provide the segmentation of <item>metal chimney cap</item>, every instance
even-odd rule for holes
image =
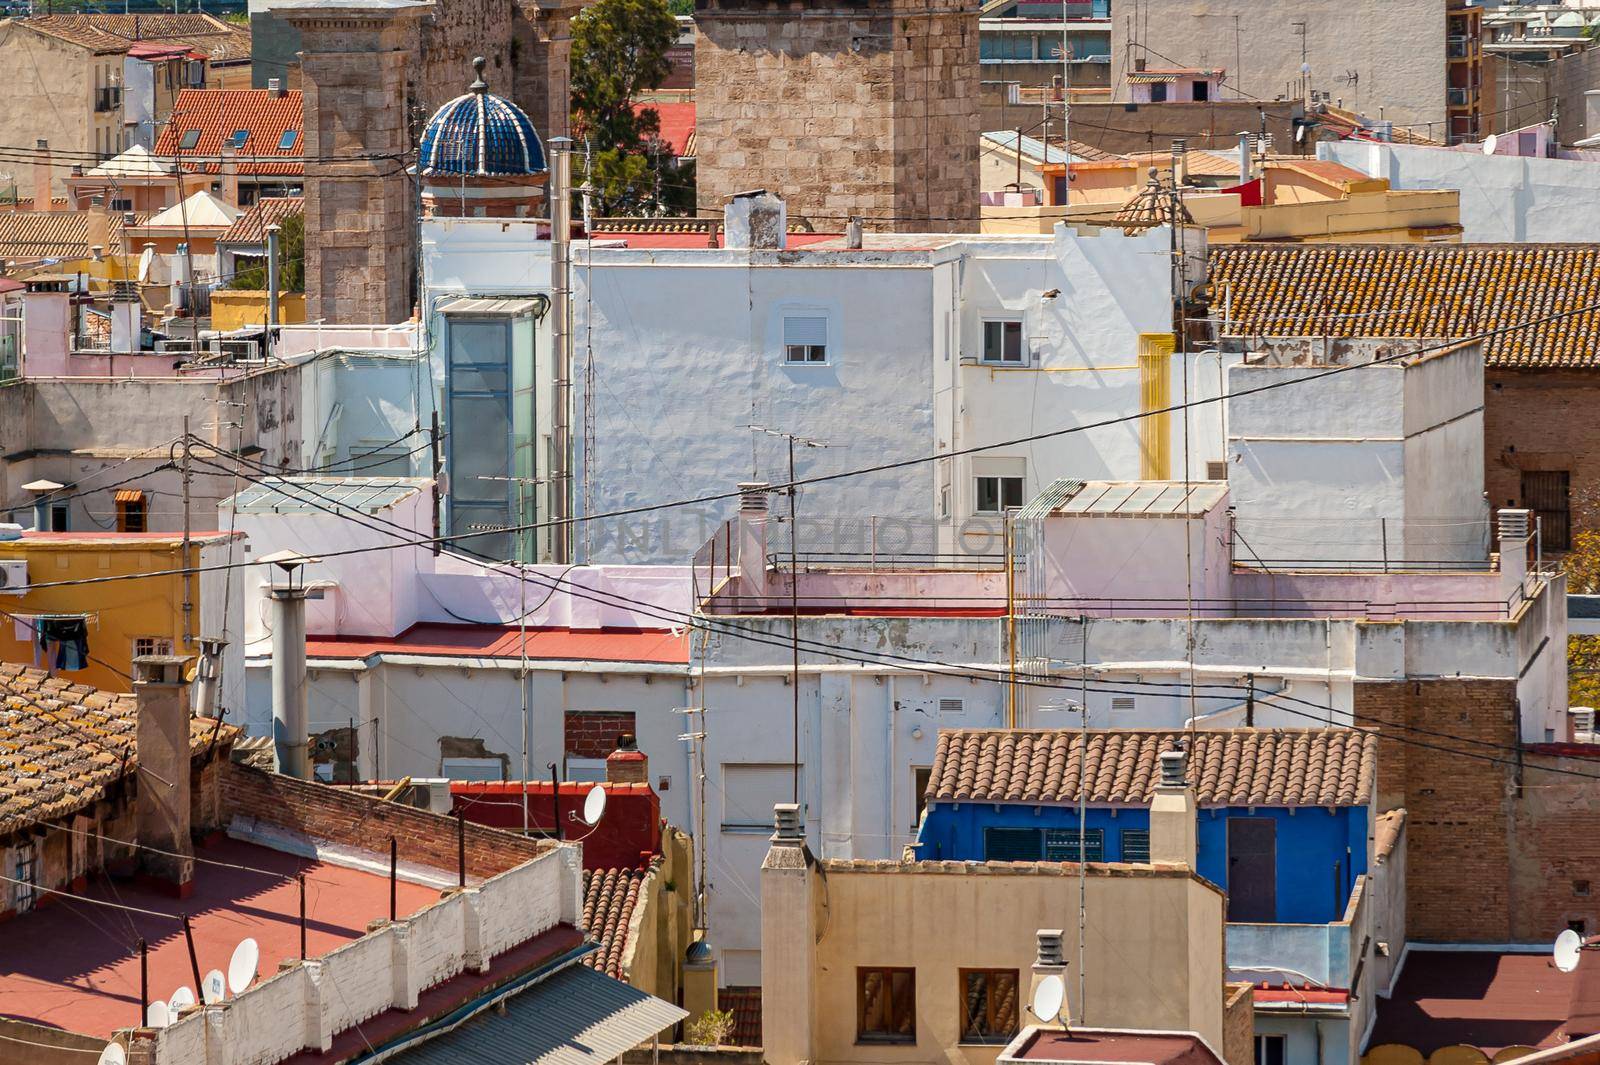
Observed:
[[[795,803],[776,803],[774,809],[775,834],[772,839],[790,842],[803,842],[804,834],[800,821],[800,806]]]
[[[135,685],[180,685],[185,683],[183,672],[188,657],[173,655],[143,655],[133,659]]]
[[[1061,967],[1065,965],[1064,952],[1064,933],[1062,929],[1040,929],[1036,931],[1037,953],[1035,965],[1042,967]]]

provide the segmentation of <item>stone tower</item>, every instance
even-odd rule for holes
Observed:
[[[419,43],[420,21],[434,6],[426,0],[349,0],[348,4],[332,0],[317,6],[281,9],[280,14],[301,34],[304,113],[306,255],[305,274],[308,319],[336,323],[395,323],[412,315],[416,208],[407,169],[411,147],[410,114],[416,97],[411,75]]]
[[[978,13],[971,0],[696,0],[697,209],[715,215],[733,193],[762,187],[785,197],[791,216],[806,216],[820,230],[840,230],[849,216],[860,216],[868,229],[902,231],[970,231],[978,229],[980,190],[977,157],[980,132]]]

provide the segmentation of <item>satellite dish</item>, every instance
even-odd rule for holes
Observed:
[[[1482,153],[1486,156],[1491,156],[1495,154],[1498,143],[1498,135],[1491,133],[1482,143]]]
[[[102,1051],[98,1060],[98,1065],[125,1065],[127,1059],[125,1049],[119,1044],[114,1042],[107,1045]]]
[[[195,992],[185,985],[177,989],[168,1001],[168,1007],[171,1017],[175,1018],[179,1016],[183,1010],[196,1004]]]
[[[607,793],[601,785],[596,785],[588,791],[585,799],[582,814],[583,821],[589,826],[594,826],[602,819],[607,803]]]
[[[1577,968],[1584,939],[1576,932],[1567,928],[1555,940],[1553,951],[1553,958],[1556,968],[1563,973],[1569,973]]]
[[[237,995],[247,988],[256,976],[259,957],[259,948],[254,938],[244,938],[236,948],[230,960],[227,972],[227,981],[232,994]]]
[[[212,1004],[220,1002],[224,999],[227,988],[226,978],[220,970],[213,969],[206,974],[202,986],[202,995],[205,1003]]]
[[[1046,1023],[1053,1023],[1058,1020],[1065,1001],[1065,985],[1060,976],[1052,975],[1044,978],[1035,991],[1031,1005],[1031,1010],[1038,1019]]]
[[[149,1004],[146,1019],[148,1027],[159,1029],[167,1027],[171,1022],[171,1015],[167,1003],[163,1001],[157,1001]]]
[[[1302,143],[1304,140],[1306,128],[1304,125],[1295,126],[1294,139],[1297,143]]]

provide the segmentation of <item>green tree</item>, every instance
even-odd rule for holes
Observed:
[[[304,292],[304,215],[292,215],[282,220],[278,243],[280,291]],[[266,263],[263,258],[237,271],[227,287],[238,290],[263,291],[267,288]]]
[[[635,99],[659,87],[671,71],[667,53],[677,40],[678,28],[666,0],[598,0],[573,18],[570,78],[572,108],[577,144],[588,142],[591,148],[589,168],[583,176],[593,191],[595,212],[604,215],[661,209],[660,185],[679,180],[662,173],[666,163],[654,149],[660,118],[652,108],[635,109]],[[580,169],[583,165],[584,154],[575,155]]]

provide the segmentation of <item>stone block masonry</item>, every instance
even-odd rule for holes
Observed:
[[[702,214],[719,214],[729,196],[762,187],[787,199],[791,219],[804,218],[819,230],[840,230],[849,216],[860,216],[869,229],[900,231],[976,231],[978,215],[979,58],[976,13],[951,0],[912,4],[906,0],[873,0],[858,4],[804,4],[782,0],[698,0],[696,7],[697,207]]]

